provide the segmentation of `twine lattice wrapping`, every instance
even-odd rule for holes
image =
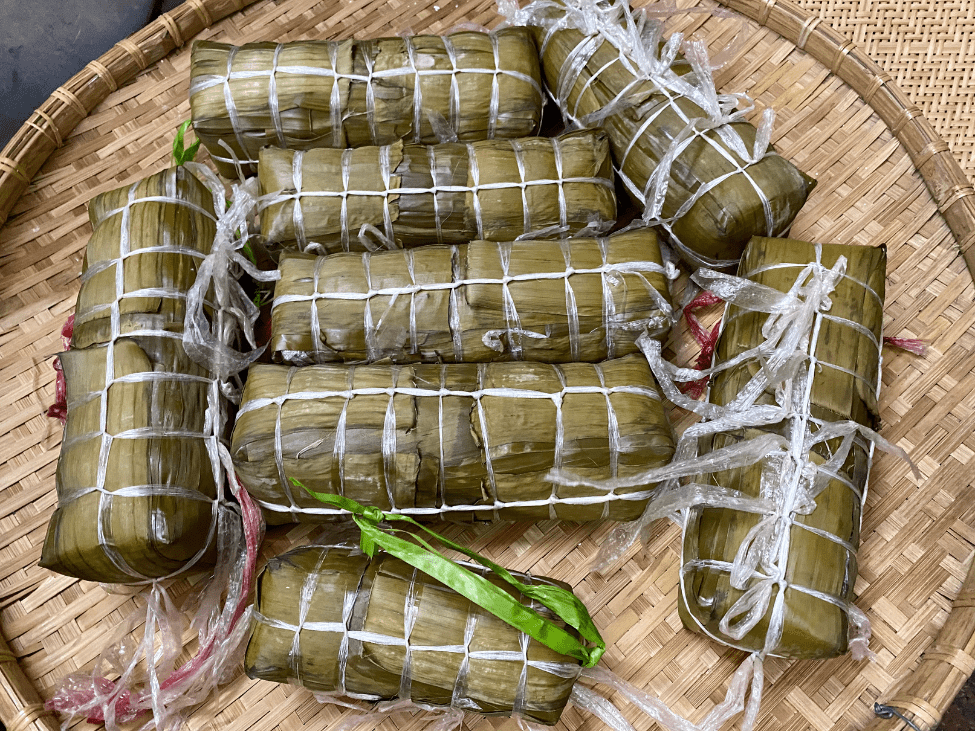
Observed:
[[[654,488],[647,483],[621,490],[559,490],[541,478],[554,466],[576,467],[595,477],[624,476],[667,462],[672,452],[672,437],[654,381],[642,357],[631,356],[599,364],[563,364],[514,363],[399,366],[252,366],[233,435],[232,452],[242,482],[272,521],[320,520],[344,512],[321,504],[289,484],[292,477],[314,492],[340,494],[388,512],[450,520],[541,519],[592,520],[639,516]]]
[[[797,307],[786,299],[775,302],[772,317],[732,305],[728,310],[715,358],[721,370],[711,387],[709,401],[717,410],[699,436],[702,452],[718,450],[763,433],[781,433],[785,441],[754,467],[712,474],[707,481],[753,499],[719,513],[698,508],[685,512],[681,587],[689,625],[730,644],[768,654],[796,657],[824,657],[846,652],[849,625],[855,637],[864,619],[852,604],[861,514],[873,449],[880,381],[881,339],[886,251],[755,239],[749,246],[741,264],[741,275],[758,292],[764,284],[768,296],[782,288],[803,303]],[[779,421],[758,417],[761,408],[773,400],[758,391],[765,386],[778,390]],[[729,532],[728,545],[712,545],[708,537],[726,526]],[[759,351],[765,356],[770,376],[754,375]],[[743,433],[719,425],[720,415],[739,420]],[[782,335],[773,351],[764,338]],[[780,283],[796,279],[790,291]],[[728,598],[711,602],[712,592]]]
[[[742,279],[700,269],[693,277],[698,284],[730,303],[723,323],[714,365],[704,373],[716,377],[706,404],[680,394],[675,382],[699,379],[701,371],[677,368],[662,359],[659,343],[644,338],[644,350],[667,398],[705,418],[685,431],[655,500],[641,519],[615,532],[603,547],[604,560],[612,560],[656,518],[677,513],[683,530],[679,604],[684,624],[722,643],[754,652],[745,670],[752,687],[742,728],[751,729],[759,709],[765,656],[829,657],[851,649],[855,657],[868,656],[869,620],[852,603],[862,506],[874,446],[907,457],[875,432],[879,383],[885,250],[755,238],[741,260]],[[603,489],[624,487],[631,481],[662,477],[651,471],[635,478],[603,482]],[[558,484],[586,486],[591,482],[563,473],[549,475]]]
[[[190,95],[194,127],[223,174],[233,177],[235,155],[249,174],[256,170],[259,149],[267,145],[296,149],[357,147],[389,144],[399,139],[420,143],[525,137],[537,132],[543,101],[537,55],[527,29],[514,28],[488,33],[468,31],[443,37],[423,36],[355,41],[305,41],[282,44],[254,43],[238,47],[199,41],[193,47]]]
[[[705,45],[701,41],[685,42],[679,32],[664,40],[660,21],[630,9],[625,2],[592,3],[587,0],[537,0],[523,9],[510,2],[498,3],[510,21],[536,26],[546,83],[567,119],[582,125],[599,122],[608,133],[618,174],[632,198],[644,209],[644,221],[661,228],[683,258],[694,266],[731,267],[752,235],[776,236],[786,231],[815,183],[776,153],[769,144],[774,114],[767,109],[757,130],[744,119],[755,107],[747,94],[717,94]],[[677,57],[683,46],[684,60]]]
[[[479,362],[501,360],[530,360],[546,362],[598,361],[637,352],[636,340],[643,332],[659,338],[671,329],[673,309],[669,301],[668,279],[677,275],[672,263],[663,259],[652,230],[643,228],[602,238],[499,243],[486,241],[451,247],[424,247],[402,251],[336,255],[316,258],[283,257],[272,312],[271,350],[275,360],[295,365],[331,362],[373,362],[386,357],[395,362]]]
[[[233,205],[227,207],[222,184],[204,185],[180,166],[97,198],[89,205],[94,230],[87,252],[74,333],[75,348],[61,355],[68,390],[66,431],[58,468],[59,503],[48,532],[41,562],[58,571],[106,582],[151,583],[143,607],[125,619],[123,639],[99,652],[91,671],[68,675],[46,706],[73,718],[80,715],[113,731],[151,710],[155,729],[177,728],[185,714],[227,679],[249,625],[247,603],[263,526],[259,511],[238,485],[224,439],[236,365],[250,356],[227,357],[247,324],[248,313],[232,306],[234,269],[230,252],[242,245],[234,231],[243,230],[257,207],[253,196],[238,188]],[[214,561],[213,578],[192,609],[176,606],[163,580],[186,571],[206,560]],[[183,614],[192,610],[200,642],[196,656],[170,673],[182,648]],[[209,344],[195,342],[202,331],[193,314],[205,320]],[[225,480],[239,505],[225,495]]]
[[[245,663],[250,677],[297,683],[315,692],[320,701],[381,711],[418,709],[463,711],[518,716],[550,725],[558,719],[581,669],[579,662],[545,647],[431,577],[383,552],[371,560],[351,544],[301,547],[270,561],[261,578],[253,631]],[[523,583],[568,586],[552,580],[514,573]],[[463,563],[464,567],[502,585],[499,579],[477,564]],[[553,621],[555,615],[526,597],[528,605]]]
[[[565,235],[589,228],[600,231],[616,219],[616,203],[609,150],[605,135],[597,130],[581,130],[558,137],[442,144],[434,146],[393,144],[388,146],[341,150],[319,149],[303,152],[267,148],[260,151],[262,234],[268,242],[316,254],[439,243],[458,244],[480,239],[507,241],[529,234],[539,237]]]
[[[73,349],[60,355],[67,387],[67,421],[57,475],[59,506],[51,520],[41,565],[87,579],[112,583],[154,580],[198,563],[212,547],[218,519],[217,415],[224,407],[217,382],[183,352],[182,335],[186,293],[214,235],[216,220],[208,191],[183,170],[174,168],[94,200],[91,208],[94,230],[87,253],[75,322]],[[169,233],[157,238],[157,226]]]

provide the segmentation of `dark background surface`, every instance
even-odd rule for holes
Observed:
[[[158,10],[159,0],[0,0],[0,100],[0,143],[5,145],[30,114],[55,89],[80,70],[90,61],[99,57],[118,41],[136,31],[153,18]]]
[[[133,33],[158,15],[179,5],[182,0],[0,0],[0,100],[0,146],[5,145],[34,109],[40,105],[52,91],[92,60],[97,58],[118,41]],[[941,731],[975,731],[975,678],[962,691],[942,722]]]

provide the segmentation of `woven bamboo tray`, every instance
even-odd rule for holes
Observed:
[[[971,488],[975,439],[975,303],[966,259],[975,266],[975,194],[967,177],[975,173],[974,115],[970,98],[973,16],[970,2],[803,1],[803,10],[786,0],[726,0],[727,5],[752,19],[738,58],[716,74],[719,87],[747,91],[779,113],[773,139],[781,152],[821,181],[793,228],[795,238],[889,245],[887,334],[928,339],[930,354],[884,353],[883,435],[911,452],[925,477],[918,483],[898,459],[880,455],[871,478],[856,594],[873,624],[876,663],[769,660],[760,729],[907,729],[904,720],[877,720],[874,702],[890,703],[923,731],[930,731],[975,666],[975,572],[965,579],[975,546],[975,502]],[[493,0],[259,0],[190,0],[91,63],[43,104],[0,155],[0,231],[0,464],[0,626],[10,649],[0,639],[0,718],[11,731],[58,728],[40,702],[51,696],[61,676],[89,663],[137,601],[36,567],[47,522],[55,504],[53,481],[62,430],[43,413],[54,397],[51,358],[60,348],[59,329],[74,307],[83,250],[90,232],[84,203],[97,194],[166,167],[174,128],[188,116],[189,40],[195,37],[234,42],[382,35],[404,31],[444,31],[461,22],[497,23]],[[570,582],[591,610],[610,647],[602,664],[697,720],[719,701],[742,655],[681,629],[676,609],[679,529],[658,523],[647,551],[634,549],[603,576],[584,572],[611,526],[550,523],[449,526],[444,532],[511,568],[538,572]],[[344,715],[297,689],[239,678],[193,715],[189,728],[326,728]],[[740,27],[738,21],[693,15],[673,19],[671,28],[695,31],[715,48],[725,45]],[[272,556],[308,534],[300,527],[271,533],[262,553]],[[601,722],[570,707],[559,727],[597,730]],[[400,716],[382,723],[384,729],[424,728],[428,718]],[[688,332],[678,330],[672,342],[680,360],[694,356]],[[490,731],[503,721],[468,717],[467,728]],[[900,81],[931,114],[942,137],[898,85]],[[848,36],[884,62],[892,80]],[[638,730],[650,724],[624,705]],[[966,167],[963,173],[942,136],[947,137]]]

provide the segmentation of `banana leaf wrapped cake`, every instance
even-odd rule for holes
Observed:
[[[781,421],[718,432],[703,439],[702,452],[711,452],[766,434],[780,435],[785,442],[758,463],[710,474],[710,482],[767,504],[764,510],[701,507],[688,512],[684,529],[681,606],[685,625],[746,649],[790,657],[829,657],[847,652],[862,508],[874,446],[869,437],[877,426],[886,253],[883,248],[814,244],[796,241],[756,238],[751,241],[741,261],[739,275],[758,287],[781,293],[780,305],[790,295],[803,297],[804,310],[787,327],[802,334],[793,350],[804,358],[797,371],[780,386],[791,390]],[[770,326],[768,313],[744,310],[730,303],[716,351],[715,364],[740,362],[718,372],[710,389],[709,403],[727,408],[758,384],[759,352],[771,327],[785,328],[781,318]],[[784,349],[770,356],[769,368],[787,368]],[[768,391],[755,400],[756,407],[777,403]]]
[[[877,434],[886,254],[884,247],[850,246],[754,237],[744,252],[737,277],[701,268],[692,277],[695,283],[727,303],[712,366],[702,371],[678,367],[663,358],[661,343],[645,337],[640,344],[664,395],[703,418],[683,431],[669,464],[630,477],[596,481],[561,469],[548,474],[555,485],[617,490],[656,480],[660,484],[641,519],[615,528],[603,543],[597,565],[610,565],[659,518],[675,516],[683,531],[678,586],[678,610],[684,626],[724,645],[749,651],[731,680],[718,718],[702,723],[699,728],[716,728],[743,710],[742,728],[752,728],[760,710],[766,657],[829,658],[849,651],[857,661],[869,657],[870,621],[853,603],[861,520],[873,452],[878,448],[910,461],[905,452]],[[707,403],[682,395],[678,383],[698,380],[703,375],[712,379]],[[676,715],[654,700],[656,708],[674,720],[666,725],[681,726]]]
[[[99,582],[122,583],[162,577],[209,557],[216,516],[216,481],[209,453],[217,444],[208,410],[218,397],[211,374],[188,358],[182,346],[185,297],[214,238],[215,218],[211,193],[183,168],[172,168],[134,184],[96,197],[89,206],[93,232],[85,257],[71,350],[60,355],[67,390],[67,420],[56,476],[59,503],[50,522],[40,565],[62,573]]]
[[[603,131],[581,130],[553,138],[533,138],[433,145],[408,145],[398,142],[382,147],[364,147],[352,150],[315,149],[307,152],[262,148],[259,170],[262,191],[261,234],[271,245],[294,247],[317,254],[381,247],[466,243],[477,238],[507,241],[535,232],[552,237],[610,225],[616,217],[616,202],[608,144]]]
[[[341,253],[326,257],[282,256],[271,318],[272,359],[294,365],[331,362],[365,362],[388,358],[394,362],[480,362],[515,359],[548,362],[597,361],[637,352],[636,339],[645,333],[658,338],[669,331],[673,310],[669,300],[668,276],[672,274],[662,258],[654,231],[644,228],[614,234],[608,237],[498,243],[489,240],[448,247],[436,246],[361,254]]]
[[[426,708],[445,707],[491,715],[516,715],[551,726],[557,722],[582,668],[579,661],[539,643],[437,580],[383,551],[371,559],[354,546],[310,546],[299,548],[271,560],[259,578],[254,626],[244,662],[250,678],[296,683],[342,705],[398,700]],[[551,579],[515,574],[524,584],[569,587]],[[510,592],[511,588],[490,574],[486,579]]]
[[[551,365],[531,362],[399,366],[377,365],[252,366],[232,438],[231,451],[239,479],[273,522],[320,520],[343,514],[341,510],[324,506],[291,482],[296,478],[307,490],[346,496],[363,504],[411,515],[461,521],[498,519],[533,520],[556,518],[568,520],[631,519],[640,516],[654,487],[643,483],[622,491],[555,487],[544,478],[552,467],[571,467],[596,478],[631,474],[667,463],[673,451],[672,435],[653,378],[643,357],[630,356],[604,363]]]
[[[288,149],[341,148],[391,144],[398,140],[426,144],[442,142],[524,137],[537,132],[543,103],[538,56],[531,36],[526,28],[508,28],[488,33],[465,31],[442,37],[427,35],[366,40],[302,41],[286,43],[251,43],[239,47],[197,40],[192,48],[190,98],[194,128],[224,176],[235,177],[235,156],[249,175],[254,173],[260,148],[270,145]]]
[[[172,168],[131,185],[100,194],[89,202],[89,216],[93,230],[82,265],[81,285],[75,313],[72,348],[84,348],[93,344],[110,342],[113,337],[141,332],[180,335],[183,330],[186,292],[195,281],[198,266],[209,251],[216,229],[212,195],[195,177],[182,168]],[[118,332],[112,330],[116,316]]]
[[[769,112],[758,129],[744,119],[751,103],[743,94],[717,95],[706,51],[701,42],[686,44],[686,60],[678,55],[682,38],[677,33],[665,44],[658,21],[641,22],[622,0],[597,4],[584,0],[564,0],[558,3],[539,1],[522,10],[508,12],[509,18],[536,25],[545,83],[569,121],[585,124],[599,121],[608,135],[617,172],[630,196],[644,209],[644,219],[659,226],[681,256],[694,266],[733,267],[751,236],[778,236],[786,232],[816,182],[779,155],[769,143],[772,118]]]
[[[862,656],[869,636],[869,623],[852,602],[857,572],[857,547],[870,465],[875,446],[907,457],[877,434],[886,254],[884,247],[847,246],[755,237],[745,250],[737,278],[699,269],[694,281],[728,302],[714,358],[708,403],[696,402],[678,393],[674,381],[695,377],[663,361],[656,343],[647,342],[647,356],[663,390],[676,402],[704,417],[681,436],[668,476],[658,490],[658,499],[639,522],[679,511],[683,532],[679,608],[684,625],[724,644],[754,652],[759,661],[767,655],[825,659],[853,649]]]

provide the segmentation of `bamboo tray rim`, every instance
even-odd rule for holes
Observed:
[[[975,278],[975,189],[936,130],[887,73],[841,33],[789,0],[719,0],[723,5],[772,30],[821,63],[856,92],[881,119],[909,154],[954,238],[957,251],[964,257],[969,273]],[[79,123],[108,95],[218,21],[249,6],[258,0],[187,0],[92,61],[60,87],[27,119],[0,153],[0,227],[44,163]],[[877,716],[870,728],[893,729],[934,728],[955,695],[975,669],[974,643],[958,644],[955,637],[975,635],[975,567],[973,563],[942,632],[911,675],[920,677],[937,665],[945,675],[937,696],[950,699],[941,709],[929,701],[931,688],[920,682],[907,684],[889,702],[895,715]],[[60,728],[57,719],[42,707],[41,699],[20,668],[16,658],[0,636],[0,685],[5,686],[0,698],[0,718],[10,731]],[[11,706],[7,696],[18,699],[18,706]]]

